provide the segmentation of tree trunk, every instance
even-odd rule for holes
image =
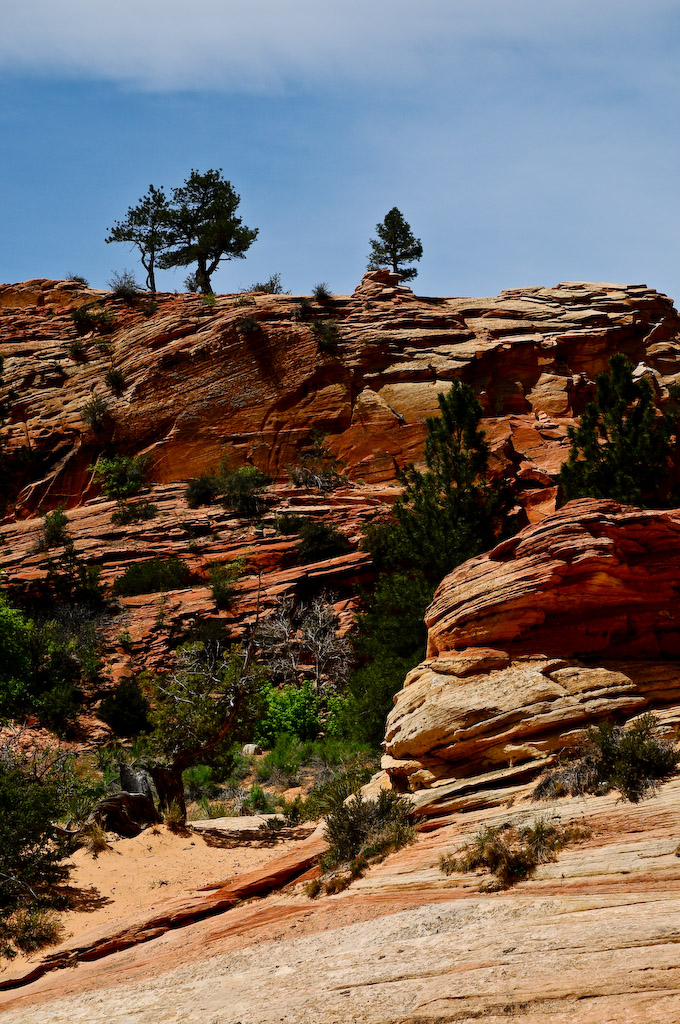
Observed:
[[[205,263],[201,261],[198,264],[195,277],[200,291],[204,294],[212,294],[213,290],[211,284],[210,277],[206,267]]]
[[[119,792],[100,801],[95,807],[89,817],[89,821],[95,821],[108,831],[113,831],[122,836],[129,837],[135,837],[146,827],[150,824],[155,824],[160,820],[151,798],[144,794],[138,793]]]
[[[175,802],[181,813],[184,820],[186,817],[186,806],[184,796],[184,788],[182,778],[182,768],[149,766],[148,771],[154,783],[159,799],[159,806],[162,811],[169,811],[171,805]]]

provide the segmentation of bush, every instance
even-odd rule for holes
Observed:
[[[111,311],[106,309],[98,303],[88,303],[72,311],[71,315],[76,332],[81,335],[95,331],[104,334],[110,333],[116,328],[116,317]]]
[[[490,872],[496,877],[496,885],[484,888],[506,888],[532,875],[539,864],[555,861],[560,850],[570,843],[577,842],[591,835],[590,829],[579,826],[561,826],[544,818],[537,818],[532,825],[518,828],[506,824],[495,827],[483,826],[457,855],[448,854],[440,856],[439,867],[447,875],[456,872],[465,873],[482,869]]]
[[[335,527],[325,522],[308,519],[301,525],[299,532],[301,539],[296,548],[297,558],[302,562],[308,562],[324,560],[344,554],[351,550],[351,545],[346,537]]]
[[[279,295],[284,294],[290,294],[290,292],[284,292],[281,282],[281,273],[274,273],[265,282],[257,282],[251,285],[246,291],[251,292],[259,292],[267,294]]]
[[[263,691],[264,713],[257,727],[256,742],[268,747],[272,746],[281,734],[293,736],[300,740],[307,740],[315,738],[321,728],[320,712],[322,705],[320,697],[314,689],[311,682],[307,680],[300,686],[290,684],[279,689],[267,683]]]
[[[189,568],[185,562],[175,557],[164,559],[158,557],[145,561],[131,564],[127,569],[124,574],[116,579],[113,586],[113,593],[117,596],[133,596],[183,588],[188,585],[191,576]]]
[[[135,305],[139,298],[142,290],[131,271],[125,270],[121,272],[114,272],[108,282],[109,287],[111,290],[111,298],[118,298],[131,305]]]
[[[288,468],[288,472],[292,483],[309,489],[313,488],[323,492],[328,492],[348,482],[348,477],[341,472],[343,465],[332,453],[330,449],[325,443],[325,436],[317,431],[313,431],[311,439],[311,449],[302,455],[299,463]]]
[[[121,395],[125,389],[126,386],[124,374],[119,368],[111,367],[107,372],[105,376],[105,382],[110,389],[117,397]]]
[[[99,396],[94,395],[91,399],[86,402],[81,411],[81,417],[84,423],[97,435],[101,434],[108,426],[111,418],[107,401],[103,398]]]
[[[66,276],[65,280],[73,282],[80,284],[84,287],[88,288],[89,284],[88,280],[83,276],[78,274],[68,273]]]
[[[222,611],[229,607],[234,591],[234,585],[244,568],[244,559],[239,559],[233,562],[222,565],[212,564],[208,570],[211,591],[216,607]]]
[[[13,913],[8,923],[12,934],[13,943],[17,949],[26,954],[34,953],[48,946],[53,945],[60,941],[64,930],[56,911],[33,906],[21,908]]]
[[[262,326],[256,317],[252,315],[242,316],[237,323],[236,330],[243,339],[253,338],[260,334],[262,330]]]
[[[324,836],[329,844],[329,850],[322,856],[322,865],[326,870],[359,857],[367,859],[379,859],[412,841],[415,836],[415,828],[410,824],[411,801],[391,790],[382,790],[376,800],[365,800],[360,792],[337,807],[327,816]]]
[[[305,517],[289,513],[281,513],[275,517],[274,523],[277,533],[286,536],[299,533],[301,527],[306,521]]]
[[[127,737],[136,736],[149,729],[149,703],[142,691],[137,678],[132,677],[122,680],[114,691],[106,695],[101,702],[98,712],[98,717],[108,725],[117,736]]]
[[[260,514],[266,505],[260,491],[269,483],[271,479],[254,466],[244,466],[232,471],[224,469],[222,483],[223,503],[231,508],[241,516],[250,517]]]
[[[317,283],[312,290],[312,294],[317,301],[321,303],[327,302],[333,297],[326,282]]]
[[[300,301],[297,309],[294,314],[294,318],[299,321],[304,321],[308,320],[313,316],[315,311],[312,303],[304,296]]]
[[[64,512],[63,507],[61,506],[51,512],[45,513],[42,534],[42,547],[47,549],[57,546],[62,546],[66,541],[68,537],[68,519]]]
[[[539,782],[532,795],[534,799],[552,799],[564,795],[601,794],[617,788],[624,799],[636,803],[655,792],[661,783],[673,774],[680,759],[680,755],[671,744],[657,737],[658,722],[651,712],[643,715],[626,730],[608,721],[588,730],[583,756],[575,762],[551,771]]]
[[[101,484],[107,497],[120,499],[130,497],[138,493],[144,484],[146,479],[150,457],[149,455],[128,456],[122,455],[116,455],[110,458],[100,458],[96,464],[90,468],[97,482]]]
[[[150,520],[158,514],[158,507],[146,499],[137,502],[127,503],[123,501],[119,501],[116,510],[112,513],[111,520],[112,524],[122,526]]]
[[[182,776],[186,793],[190,800],[197,801],[203,798],[212,798],[218,795],[220,788],[215,778],[213,767],[206,765],[194,765],[184,771]]]
[[[338,351],[341,337],[337,321],[329,319],[327,320],[316,320],[310,326],[320,352],[327,354],[336,354]]]
[[[76,362],[82,362],[86,360],[87,354],[85,345],[81,338],[74,338],[69,343],[69,356]]]
[[[219,475],[213,471],[202,475],[189,481],[185,490],[184,495],[190,508],[196,508],[202,506],[211,504],[221,492],[221,481]]]

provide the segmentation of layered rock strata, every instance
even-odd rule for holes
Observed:
[[[586,727],[606,718],[626,719],[652,709],[668,727],[680,723],[680,511],[643,511],[607,501],[573,501],[551,517],[459,567],[442,582],[427,613],[428,658],[408,676],[387,721],[384,766],[395,787],[414,791],[417,805],[431,814],[502,801],[521,791],[566,748],[574,747]]]
[[[624,352],[653,382],[661,404],[677,375],[680,322],[670,299],[644,286],[571,283],[506,291],[489,299],[419,297],[386,270],[367,274],[353,294],[301,307],[301,297],[256,294],[221,296],[208,306],[196,295],[163,295],[131,305],[73,282],[34,281],[0,287],[0,352],[5,358],[5,385],[14,395],[4,440],[9,451],[30,447],[33,468],[25,471],[18,511],[80,502],[92,492],[90,468],[103,447],[152,454],[152,480],[164,484],[193,476],[225,458],[256,464],[281,480],[315,430],[326,432],[334,454],[344,460],[353,479],[373,483],[391,481],[405,461],[420,458],[425,417],[437,411],[437,395],[459,377],[472,385],[484,406],[495,471],[516,476],[523,491],[522,502],[534,519],[554,505],[556,475],[567,453],[566,427],[592,394],[593,381],[615,352]],[[71,316],[74,310],[95,302],[112,316],[103,335],[96,329],[80,337]],[[107,402],[106,437],[87,426],[82,413],[93,396]],[[335,320],[340,335],[337,351],[322,351],[316,328]],[[112,367],[122,375],[114,394],[105,377]]]

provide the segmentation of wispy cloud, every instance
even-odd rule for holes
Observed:
[[[643,40],[649,24],[677,15],[677,0],[647,0],[642,18],[639,0],[475,0],[283,0],[202,0],[194,5],[186,0],[123,0],[102,4],[87,0],[24,0],[3,13],[0,37],[0,69],[117,81],[135,88],[160,91],[208,88],[261,93],[331,81],[391,84],[418,80],[458,62],[470,62],[481,49],[531,47],[549,54],[569,53],[571,61],[592,57],[605,63],[614,58],[618,39]]]

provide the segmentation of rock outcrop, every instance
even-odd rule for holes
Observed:
[[[387,721],[384,766],[395,787],[411,789],[420,808],[436,813],[505,800],[522,789],[565,748],[574,746],[587,726],[610,716],[622,720],[652,709],[667,726],[680,722],[680,637],[680,511],[643,511],[607,501],[573,501],[551,517],[459,567],[442,582],[426,615],[429,633],[427,659],[408,676]]]
[[[425,417],[437,411],[437,395],[458,377],[472,385],[485,409],[495,471],[516,475],[531,519],[554,507],[556,473],[567,454],[566,427],[591,396],[595,375],[605,369],[612,354],[621,351],[652,378],[661,404],[676,378],[680,322],[671,301],[648,287],[575,283],[506,291],[489,299],[419,297],[386,270],[366,274],[354,294],[301,308],[301,297],[256,294],[221,296],[208,306],[197,295],[160,295],[132,306],[74,282],[33,281],[0,287],[0,353],[5,357],[5,384],[15,395],[5,433],[8,450],[31,447],[18,506],[22,515],[38,508],[78,504],[92,492],[90,467],[105,443],[119,450],[151,453],[153,481],[166,484],[195,475],[225,458],[257,465],[282,480],[315,429],[326,433],[334,454],[343,459],[353,480],[374,484],[392,481],[403,462],[420,457]],[[95,330],[79,339],[71,312],[92,302],[104,306],[112,317],[103,336]],[[83,420],[83,409],[94,394],[108,405],[107,436],[95,435]],[[337,352],[321,350],[313,326],[329,319],[337,321],[340,339]],[[105,380],[111,366],[123,375],[114,394]]]

